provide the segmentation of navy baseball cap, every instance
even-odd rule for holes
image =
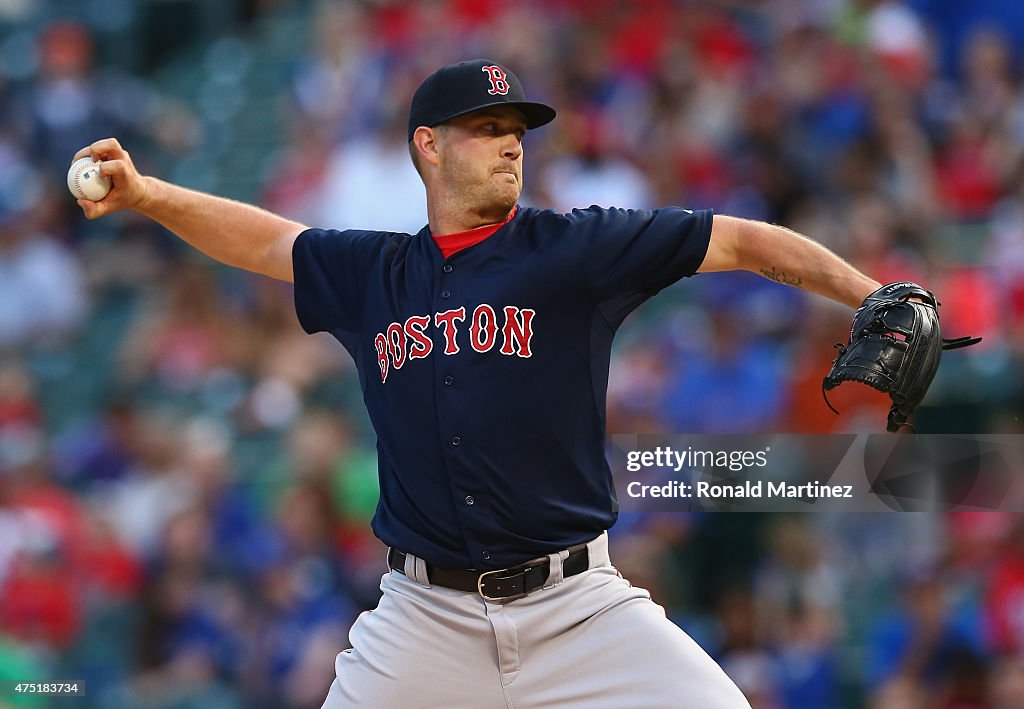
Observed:
[[[554,109],[542,103],[527,101],[521,83],[513,73],[497,63],[486,59],[477,59],[443,66],[425,79],[416,90],[411,103],[408,130],[408,140],[412,140],[415,130],[421,126],[431,127],[456,117],[482,108],[505,105],[513,106],[522,112],[526,118],[528,130],[548,123],[556,117]]]

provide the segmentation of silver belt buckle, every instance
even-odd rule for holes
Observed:
[[[519,573],[525,573],[530,569],[537,566],[546,565],[549,558],[545,556],[530,560],[514,567],[510,567],[484,572],[479,575],[477,583],[478,592],[484,599],[489,601],[512,600],[527,596],[530,592],[525,592],[506,596],[492,597],[485,594],[483,590],[483,581],[486,576],[506,573],[510,572]],[[524,589],[525,587],[525,578],[524,580]]]
[[[477,583],[478,594],[485,600],[495,602],[509,598],[504,596],[492,597],[486,594],[483,589],[483,584],[485,577],[504,573],[510,571],[509,567],[480,573]]]

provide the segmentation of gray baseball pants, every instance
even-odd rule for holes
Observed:
[[[630,586],[609,562],[606,533],[589,543],[590,570],[563,580],[560,561],[568,552],[550,555],[552,574],[546,587],[518,600],[487,602],[480,595],[427,585],[424,562],[410,555],[406,560],[406,575],[392,571],[381,578],[382,597],[376,610],[362,613],[349,631],[352,648],[336,656],[336,675],[323,708],[414,709],[738,709],[750,706],[734,683],[694,641],[666,617],[663,608],[651,601],[648,591]]]

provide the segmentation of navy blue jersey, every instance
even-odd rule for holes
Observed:
[[[416,555],[441,568],[503,568],[589,540],[614,524],[618,510],[604,448],[607,377],[613,334],[629,312],[653,294],[699,268],[708,248],[713,213],[675,208],[641,211],[592,207],[567,214],[525,208],[490,237],[445,259],[426,228],[416,235],[363,231],[305,230],[293,248],[296,311],[306,332],[330,332],[348,349],[357,365],[365,403],[378,438],[380,497],[372,528],[381,541]]]

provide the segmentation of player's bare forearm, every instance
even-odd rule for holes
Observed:
[[[110,178],[113,186],[109,194],[100,201],[77,200],[87,218],[94,219],[123,209],[132,209],[159,223],[183,240],[214,259],[226,264],[286,281],[293,282],[291,250],[296,237],[306,228],[302,225],[254,206],[177,186],[155,178],[139,175],[128,154],[115,139],[105,139],[79,151],[76,157],[90,156],[101,163],[100,172]]]
[[[180,238],[209,256],[223,263],[290,282],[293,281],[291,250],[294,240],[306,227],[255,206],[183,188],[152,177],[145,177],[148,198],[139,203],[135,210],[161,224]]]
[[[815,241],[783,227],[765,223],[725,216],[715,215],[709,251],[699,271],[749,270],[771,280],[817,293],[855,308],[860,306],[866,296],[881,286],[878,282],[862,273],[834,253]]]

